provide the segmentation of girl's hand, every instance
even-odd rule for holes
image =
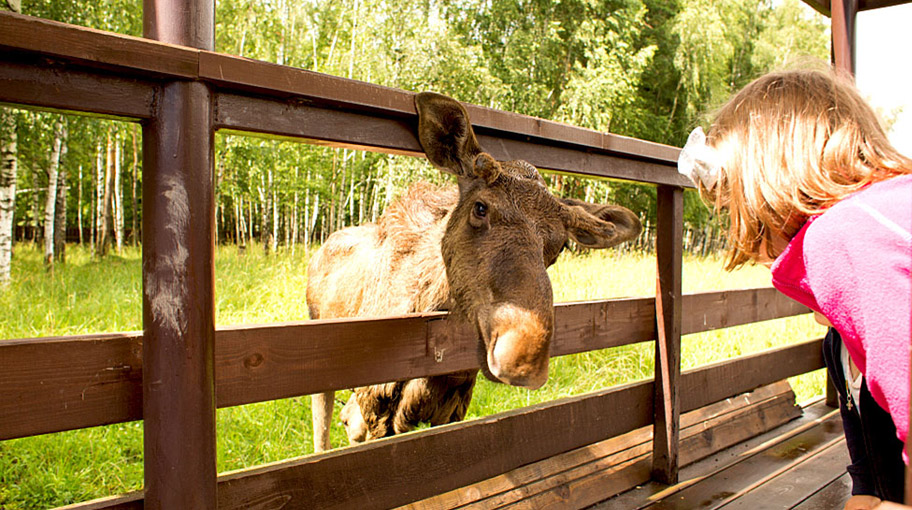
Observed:
[[[874,496],[866,495],[855,495],[850,498],[845,505],[844,510],[870,510],[875,508],[881,503],[880,499]]]

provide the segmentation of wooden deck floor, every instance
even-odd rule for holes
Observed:
[[[682,469],[679,484],[669,487],[651,482],[592,506],[588,510],[673,509],[795,509],[806,510],[842,508],[850,494],[851,482],[844,468],[849,461],[838,410],[831,409],[820,402],[805,408],[800,418],[693,464]]]

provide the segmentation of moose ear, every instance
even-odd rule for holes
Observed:
[[[594,204],[570,198],[559,199],[564,206],[563,215],[564,225],[572,239],[581,246],[594,249],[608,248],[636,238],[639,234],[642,228],[640,220],[633,212],[621,206]]]
[[[433,164],[444,171],[462,177],[474,176],[475,157],[482,152],[472,130],[467,111],[458,101],[440,94],[428,92],[421,92],[414,97],[419,118],[418,129],[418,139],[428,158]]]

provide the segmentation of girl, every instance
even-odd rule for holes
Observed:
[[[871,508],[884,499],[902,501],[903,447],[909,424],[909,376],[912,303],[912,160],[898,153],[889,143],[875,115],[849,80],[828,71],[800,70],[767,74],[748,85],[719,110],[706,137],[700,128],[692,133],[679,159],[679,170],[693,178],[703,199],[730,217],[729,237],[731,247],[726,267],[729,271],[747,262],[770,264],[775,288],[812,309],[821,322],[836,329],[828,337],[825,349],[829,367],[843,382],[841,405],[852,465],[853,495],[845,509]]]

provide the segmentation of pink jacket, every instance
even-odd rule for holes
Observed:
[[[795,236],[772,266],[773,285],[781,292],[825,316],[841,335],[851,357],[865,377],[869,390],[875,401],[891,415],[900,440],[905,442],[909,425],[910,343],[912,336],[912,222],[912,174],[874,184],[845,198],[821,215],[811,218]]]

